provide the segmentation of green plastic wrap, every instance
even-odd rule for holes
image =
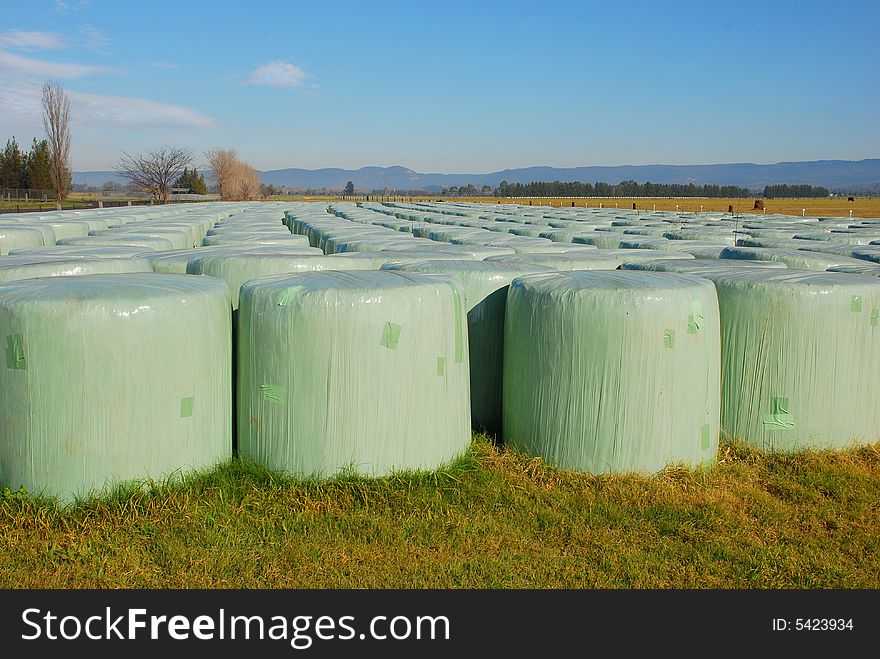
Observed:
[[[241,253],[237,254],[219,254],[211,256],[204,256],[188,262],[187,274],[201,274],[219,278],[227,282],[231,295],[233,309],[237,309],[239,302],[239,291],[244,283],[253,279],[274,275],[297,272],[323,270],[367,270],[372,268],[369,262],[354,260],[344,260],[327,256],[307,254],[302,255],[277,253],[270,254],[262,253]]]
[[[720,399],[720,341],[718,307],[713,283],[693,275],[629,271],[579,271],[524,276],[514,280],[509,289],[505,334],[503,393],[503,433],[505,442],[560,467],[594,473],[639,471],[653,473],[672,463],[697,464],[713,461],[717,452]]]
[[[45,223],[53,230],[56,239],[72,238],[77,237],[83,237],[88,236],[91,229],[89,223],[81,221],[68,220],[70,221],[50,221]]]
[[[228,245],[162,252],[152,252],[144,255],[152,265],[153,271],[169,273],[186,274],[188,265],[192,261],[205,256],[248,254],[289,255],[322,255],[321,251],[316,248],[298,246],[266,245],[242,243],[238,245]]]
[[[501,261],[457,261],[435,260],[403,264],[392,263],[382,266],[383,270],[418,272],[425,274],[444,274],[454,277],[463,287],[466,302],[470,368],[471,421],[474,428],[499,433],[501,425],[504,322],[508,286],[513,279],[524,274],[553,271],[549,267],[527,262],[513,264]]]
[[[48,257],[43,258],[33,257],[30,263],[8,264],[5,259],[0,259],[0,282],[47,277],[81,276],[99,274],[143,273],[152,271],[150,264],[145,258],[111,259],[85,258],[73,258],[69,260],[64,260]],[[14,259],[17,257],[6,257],[6,259]]]
[[[22,248],[11,251],[9,255],[32,256],[42,255],[55,256],[62,256],[66,258],[80,257],[93,258],[129,258],[147,255],[155,250],[136,247],[120,246],[116,247],[108,246],[97,246],[93,247],[62,245],[48,247],[42,247]]]
[[[741,247],[732,247],[724,250],[721,254],[721,259],[744,259],[778,261],[785,263],[788,269],[820,271],[825,271],[829,267],[841,265],[853,265],[858,264],[857,260],[850,257],[795,249],[791,250],[785,249]]]
[[[476,260],[472,257],[468,259],[470,255],[460,256],[448,253],[438,249],[437,251],[392,251],[370,252],[348,252],[329,255],[328,258],[345,262],[350,261],[355,261],[363,263],[369,263],[370,267],[357,268],[364,269],[380,270],[387,263],[410,263],[428,260],[448,260],[458,258]],[[344,266],[331,269],[353,269],[348,267]]]
[[[601,254],[606,250],[586,250],[582,253],[542,254],[522,254],[511,256],[490,257],[485,261],[510,264],[512,266],[527,264],[538,264],[552,269],[568,271],[573,270],[613,270],[618,268],[623,261],[622,257]]]
[[[127,227],[123,229],[112,229],[95,235],[102,238],[128,240],[138,240],[147,238],[152,239],[162,239],[168,241],[171,245],[170,249],[185,249],[194,247],[193,242],[188,232],[182,230],[172,229],[150,229],[140,226],[135,229]]]
[[[821,233],[800,233],[794,236],[795,239],[804,240],[811,240],[853,245],[866,245],[870,244],[872,240],[880,239],[880,234],[875,232],[859,231],[852,231],[848,232],[838,231],[837,232]]]
[[[867,275],[880,277],[880,264],[875,264],[867,263],[863,265],[836,266],[828,268],[828,272],[836,272]]]
[[[212,278],[148,274],[48,278],[0,284],[0,336],[5,347],[5,368],[0,368],[0,479],[9,488],[25,487],[30,493],[51,495],[67,501],[118,481],[162,477],[196,468],[208,467],[231,456],[231,322],[228,289],[223,282]]]
[[[399,272],[321,272],[273,277],[250,282],[242,288],[239,324],[237,393],[239,450],[244,457],[293,474],[322,477],[349,470],[376,477],[397,470],[436,468],[463,453],[470,443],[467,329],[463,291],[452,278]]]
[[[581,244],[592,245],[601,249],[617,249],[622,241],[630,240],[632,236],[621,233],[606,231],[596,231],[591,233],[575,235],[572,239],[572,244]]]
[[[880,281],[858,274],[752,270],[734,273],[721,271],[700,273],[715,282],[721,311],[722,333],[722,428],[728,433],[758,447],[774,450],[834,447],[877,441],[880,436],[880,405],[877,398],[876,378],[880,370]]]
[[[205,246],[236,245],[269,245],[292,246],[309,247],[309,242],[308,237],[286,233],[277,234],[255,233],[225,233],[217,235],[206,236],[201,243]]]
[[[80,238],[71,238],[58,241],[58,245],[64,245],[85,247],[100,246],[137,247],[159,251],[165,251],[175,249],[172,241],[166,238],[147,236],[131,236],[117,235],[109,236],[103,235],[101,236],[92,236]]]
[[[707,260],[659,259],[652,261],[624,262],[620,269],[666,272],[678,272],[698,274],[702,271],[717,271],[725,268],[735,270],[758,268],[768,269],[788,269],[784,263],[775,261],[764,261],[736,260],[732,259],[707,261]]]
[[[19,248],[30,247],[37,247],[46,245],[42,232],[35,228],[22,226],[20,227],[10,224],[0,226],[0,256],[8,254],[12,250]]]

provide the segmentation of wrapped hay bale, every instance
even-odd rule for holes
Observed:
[[[36,228],[25,226],[19,226],[9,223],[10,224],[0,225],[0,256],[8,254],[12,250],[19,248],[32,247],[39,247],[47,245],[45,241],[43,232]]]
[[[751,247],[732,247],[721,251],[720,259],[737,259],[778,261],[786,264],[789,269],[820,271],[825,271],[828,267],[851,264],[858,264],[857,260],[851,257],[794,249],[755,248]]]
[[[152,271],[150,264],[145,258],[112,259],[84,258],[74,258],[66,260],[53,257],[25,257],[28,262],[9,263],[6,259],[16,259],[16,257],[8,257],[0,260],[0,282],[48,277],[62,277],[101,274],[144,273]]]
[[[505,333],[503,393],[503,431],[505,442],[561,467],[594,473],[640,471],[653,473],[672,463],[697,464],[714,460],[719,435],[720,379],[720,342],[718,310],[714,287],[707,279],[684,274],[619,271],[579,271],[524,276],[513,281],[509,289]]]
[[[629,270],[642,270],[664,272],[680,272],[698,274],[703,271],[717,271],[721,269],[738,270],[758,268],[767,269],[788,269],[784,263],[775,261],[728,260],[705,260],[659,259],[653,261],[624,262],[620,269]]]
[[[754,270],[746,272],[709,272],[701,274],[716,283],[722,322],[722,428],[731,435],[765,449],[833,448],[875,442],[880,434],[880,406],[877,401],[876,378],[880,368],[880,281],[861,275],[830,273]]]
[[[228,288],[221,280],[174,275],[138,274],[37,279],[0,284],[0,334],[6,347],[6,368],[0,369],[0,479],[12,489],[22,485],[30,492],[70,500],[118,481],[164,477],[180,471],[211,466],[231,456],[231,335]]]
[[[557,270],[613,270],[618,268],[624,260],[620,256],[605,255],[603,250],[586,250],[582,253],[572,253],[550,254],[544,253],[522,254],[511,256],[489,257],[487,261],[503,263],[513,266],[527,263],[540,265]]]
[[[302,235],[286,233],[278,234],[256,233],[225,233],[216,235],[206,236],[202,241],[203,246],[240,245],[276,245],[309,247],[310,243],[307,237]]]
[[[525,274],[552,271],[552,268],[527,262],[513,264],[502,261],[461,261],[435,260],[403,264],[386,264],[381,269],[434,274],[445,274],[455,278],[463,288],[466,302],[470,364],[471,421],[474,428],[496,433],[500,430],[501,422],[503,346],[504,322],[508,286],[515,277]]]
[[[204,256],[187,262],[187,274],[202,274],[222,279],[228,284],[234,309],[238,308],[240,289],[245,282],[257,278],[280,274],[320,270],[362,270],[371,269],[371,264],[365,261],[347,260],[312,254],[256,253],[219,254]]]
[[[395,470],[436,468],[463,453],[470,443],[467,330],[463,294],[458,284],[450,278],[409,273],[407,272],[321,272],[273,277],[250,282],[242,288],[239,330],[237,395],[239,451],[247,458],[293,474],[324,477],[346,470],[379,477]]]

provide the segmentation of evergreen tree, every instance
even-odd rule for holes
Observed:
[[[22,181],[26,181],[26,165],[25,158],[21,150],[14,137],[6,141],[6,146],[0,154],[0,187],[9,188],[21,188]]]
[[[51,174],[50,167],[50,158],[47,140],[38,141],[34,137],[30,152],[27,158],[27,166],[29,183],[29,187],[35,189],[48,190],[52,190]]]
[[[193,194],[199,194],[203,195],[207,194],[207,187],[204,175],[198,173],[196,168],[194,168],[191,173],[190,178],[190,189]]]
[[[347,196],[353,196],[355,191],[354,185],[352,181],[348,181],[344,187],[343,194]]]

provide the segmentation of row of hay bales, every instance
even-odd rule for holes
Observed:
[[[432,469],[465,451],[471,427],[488,429],[509,443],[559,466],[593,472],[656,471],[671,463],[700,464],[714,459],[720,430],[767,449],[839,446],[876,441],[880,430],[876,377],[880,351],[877,220],[637,213],[612,209],[552,209],[462,204],[220,204],[55,213],[0,218],[0,336],[6,343],[6,370],[0,370],[0,483],[67,498],[122,480],[160,477],[213,464],[231,455],[234,435],[242,456],[295,474],[326,476],[348,469],[376,476],[398,469]]]

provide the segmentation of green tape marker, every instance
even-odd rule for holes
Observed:
[[[711,444],[710,437],[710,427],[707,423],[701,427],[701,450],[708,450]]]
[[[7,368],[18,370],[27,370],[27,362],[24,351],[23,339],[21,334],[7,335],[7,343],[6,354]]]
[[[851,312],[862,312],[862,297],[857,295],[853,295],[851,299]]]
[[[380,341],[380,344],[389,349],[396,349],[399,342],[400,336],[401,326],[390,322],[385,323]]]
[[[870,318],[869,322],[872,327],[877,327],[878,323],[878,319],[880,319],[880,309],[876,308],[872,308],[869,319]]]
[[[664,331],[664,337],[663,341],[666,348],[673,348],[675,343],[675,329],[668,329]]]
[[[767,430],[787,430],[794,427],[794,415],[789,412],[789,399],[786,397],[771,397],[770,414],[762,416],[762,422]]]
[[[281,307],[283,306],[287,306],[295,299],[298,294],[304,287],[302,286],[294,286],[283,291],[279,296],[277,302],[277,306]]]
[[[688,333],[693,334],[703,327],[704,318],[701,301],[696,300],[691,302],[691,313],[688,317]]]
[[[455,363],[461,363],[463,356],[463,335],[462,324],[464,321],[464,317],[462,313],[462,305],[458,289],[454,285],[450,285],[453,292],[453,298],[455,314]]]
[[[285,404],[286,394],[286,389],[278,385],[267,384],[263,384],[260,386],[262,398],[265,401],[280,405]]]
[[[436,366],[436,372],[438,376],[444,376],[446,371],[446,357],[437,357]]]
[[[180,418],[193,417],[194,401],[194,397],[190,396],[181,398],[180,405]]]

